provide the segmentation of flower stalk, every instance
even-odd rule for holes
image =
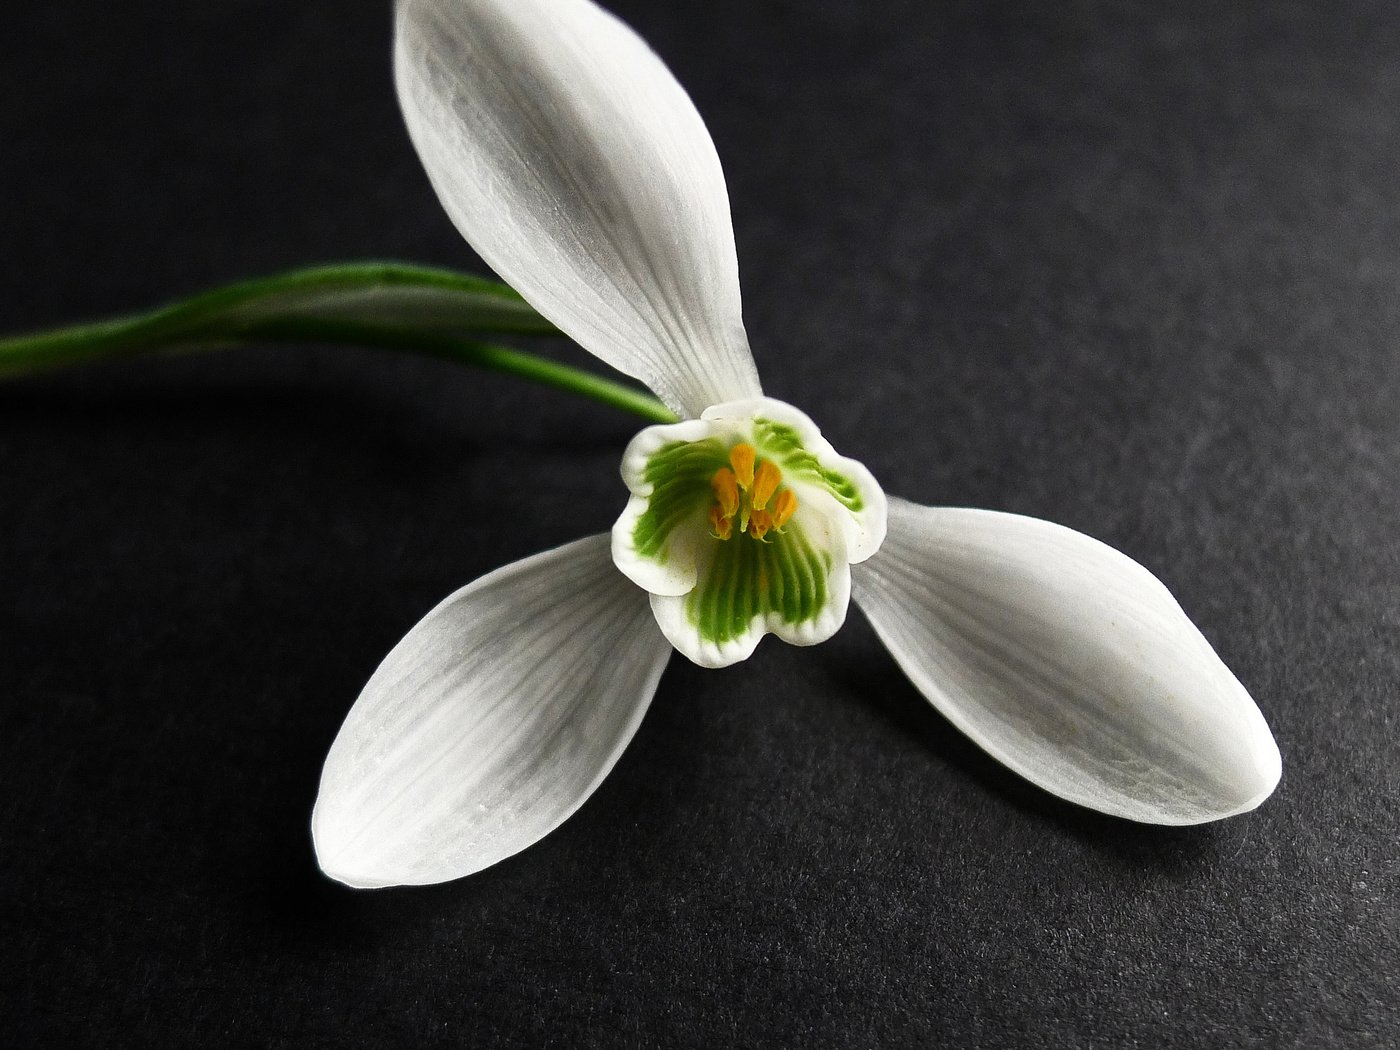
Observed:
[[[654,422],[673,422],[676,416],[657,399],[641,389],[526,351],[481,341],[478,336],[558,336],[558,331],[505,284],[454,271],[399,263],[365,262],[303,268],[224,286],[138,314],[0,339],[0,380],[97,361],[171,353],[199,352],[267,342],[353,345],[431,357],[505,373],[586,396]]]

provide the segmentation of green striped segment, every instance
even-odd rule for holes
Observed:
[[[827,604],[831,558],[826,552],[815,549],[796,522],[788,524],[782,533],[770,533],[765,542],[741,534],[726,542],[716,541],[713,560],[685,601],[687,614],[702,639],[718,645],[746,635],[754,618],[777,612],[785,623],[796,624],[816,619]]]
[[[792,477],[823,487],[850,511],[856,514],[864,508],[863,499],[855,484],[843,474],[822,465],[815,456],[803,446],[799,431],[790,425],[760,418],[753,420],[755,439],[761,454],[773,459],[787,477]]]
[[[717,470],[728,464],[728,446],[718,438],[692,442],[672,442],[662,446],[648,459],[642,479],[653,487],[647,508],[637,521],[633,531],[633,546],[638,555],[664,564],[666,557],[665,543],[675,528],[705,511],[713,498],[710,481]]]

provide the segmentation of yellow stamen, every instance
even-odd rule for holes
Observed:
[[[732,449],[730,455],[730,461],[733,467],[738,486],[746,490],[753,486],[756,455],[754,447],[746,443],[738,443]]]
[[[762,542],[770,531],[782,531],[782,526],[791,519],[797,507],[797,499],[792,490],[781,488],[782,472],[775,464],[767,460],[759,461],[754,446],[739,442],[730,451],[730,467],[719,467],[710,479],[715,501],[707,510],[712,536],[718,540],[726,540],[745,534]]]
[[[776,490],[783,476],[780,471],[770,460],[763,460],[758,465],[751,492],[752,505],[757,511],[765,508]]]
[[[709,518],[712,528],[712,535],[716,538],[722,540],[731,539],[733,522],[731,517],[724,514],[722,508],[716,504],[711,506],[709,513]]]
[[[791,489],[784,489],[776,495],[771,513],[772,527],[780,530],[792,516],[797,507],[797,500]]]
[[[738,509],[739,503],[739,495],[734,472],[725,467],[721,467],[714,475],[711,480],[711,485],[719,507],[726,517],[732,517]]]

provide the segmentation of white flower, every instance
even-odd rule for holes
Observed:
[[[622,473],[633,497],[612,531],[612,555],[619,569],[648,593],[660,630],[676,649],[703,667],[725,666],[750,657],[763,633],[770,632],[794,644],[809,645],[828,639],[843,624],[850,595],[851,565],[867,560],[885,537],[886,498],[861,463],[838,456],[807,416],[778,400],[760,398],[711,406],[697,419],[645,429],[631,442],[623,458]]]
[[[354,886],[434,883],[474,873],[531,845],[573,814],[609,771],[641,721],[673,646],[695,662],[715,667],[748,657],[765,632],[802,645],[824,640],[842,625],[852,595],[912,681],[940,711],[1000,761],[1054,794],[1113,815],[1160,824],[1196,824],[1252,809],[1271,793],[1281,772],[1278,750],[1258,708],[1159,581],[1135,562],[1099,542],[1048,522],[988,511],[923,507],[886,497],[862,465],[838,456],[805,415],[762,394],[741,319],[736,259],[725,182],[708,133],[684,91],[639,37],[588,0],[398,0],[396,87],[412,138],[448,214],[481,256],[545,316],[599,358],[648,384],[683,420],[643,430],[625,452],[622,473],[632,496],[611,536],[593,536],[497,570],[446,599],[392,650],[355,703],[327,759],[312,825],[319,861],[326,874]]]

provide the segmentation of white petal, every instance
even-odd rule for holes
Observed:
[[[725,182],[710,136],[689,98],[658,57],[627,26],[586,0],[399,0],[395,67],[399,97],[411,136],[442,202],[457,227],[487,263],[561,330],[608,363],[644,382],[682,416],[695,416],[710,404],[761,392],[742,323],[736,258]]]
[[[352,708],[327,758],[312,823],[319,864],[332,878],[359,887],[442,882],[476,872],[531,845],[570,817],[609,772],[641,721],[671,650],[654,623],[645,594],[618,573],[610,558],[608,536],[594,536],[504,567],[455,593],[426,616],[386,657]]]
[[[888,536],[881,551],[855,572],[855,597],[908,676],[940,711],[997,759],[1054,794],[1116,816],[1159,824],[1199,824],[1252,809],[1271,793],[1280,776],[1280,753],[1257,706],[1161,583],[1143,567],[1104,544],[1068,529],[1031,518],[979,510],[928,508],[891,498],[888,509]]]

